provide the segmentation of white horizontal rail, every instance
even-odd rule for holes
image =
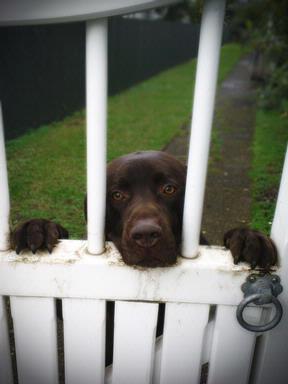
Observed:
[[[187,176],[183,221],[182,255],[186,257],[197,257],[200,232],[208,160],[211,130],[213,117],[216,87],[224,17],[225,7],[225,0],[206,0],[203,11],[201,26],[194,96],[193,113],[191,127],[191,135],[189,149]]]
[[[56,0],[50,0],[48,7],[46,1],[40,0],[1,0],[0,5],[0,25],[12,25],[43,24],[60,22],[83,21],[90,19],[100,18],[134,12],[160,7],[179,2],[179,0],[112,0],[98,1],[84,0],[78,1]]]
[[[107,109],[107,19],[89,21],[86,24],[86,103],[87,125],[87,191],[88,249],[91,254],[101,254],[104,249],[104,233],[105,217],[106,195],[106,143]]]
[[[9,247],[9,223],[10,203],[8,182],[7,167],[5,149],[4,133],[4,129],[1,102],[0,104],[0,251],[7,250]]]
[[[180,258],[174,267],[148,269],[131,267],[124,264],[120,255],[112,243],[107,243],[107,253],[97,257],[87,254],[87,241],[69,240],[62,240],[50,256],[45,252],[34,255],[29,252],[18,255],[14,252],[2,252],[0,258],[0,294],[6,295],[89,298],[113,300],[139,300],[201,303],[238,304],[243,297],[240,287],[251,270],[247,264],[234,265],[230,252],[219,247],[200,247],[200,257],[192,260]]]

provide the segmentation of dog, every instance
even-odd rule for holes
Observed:
[[[110,162],[107,167],[107,186],[105,231],[106,239],[112,241],[116,246],[126,264],[152,268],[169,266],[175,264],[180,250],[182,222],[186,176],[186,166],[169,154],[161,151],[144,151],[129,154],[118,158]],[[242,261],[248,262],[252,269],[258,267],[268,271],[277,261],[277,253],[276,248],[272,240],[261,232],[247,228],[233,228],[224,235],[224,246],[231,250],[235,265]],[[68,231],[60,225],[45,219],[32,219],[21,224],[11,233],[11,244],[18,254],[24,249],[28,249],[35,253],[39,249],[47,249],[50,253],[56,245],[59,239],[68,238]],[[200,244],[207,244],[207,240],[201,235]],[[85,199],[85,213],[87,204]]]

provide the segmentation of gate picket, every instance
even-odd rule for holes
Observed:
[[[0,356],[0,384],[12,384],[13,380],[11,360],[9,341],[8,327],[6,311],[4,298],[1,295],[0,300]]]
[[[62,299],[63,310],[64,332],[65,366],[65,383],[70,384],[99,384],[104,382],[105,364],[105,330],[106,306],[105,301],[86,299]]]
[[[160,382],[160,374],[161,360],[163,344],[163,334],[156,339],[155,350],[154,366],[152,383],[155,384],[159,384]]]
[[[155,336],[157,320],[158,304],[154,303],[124,302],[115,302],[115,309],[114,344],[114,351],[112,381],[113,384],[126,384],[130,383],[147,384],[151,382],[152,376],[155,347]]]
[[[184,384],[198,383],[200,378],[201,366],[201,355],[204,333],[208,321],[209,311],[209,305],[201,304],[170,303],[166,305],[164,329],[160,376],[160,384],[176,384],[174,383]]]
[[[211,350],[211,355],[209,365],[208,384],[244,384],[248,383],[251,365],[254,349],[256,337],[255,333],[249,332],[241,327],[238,323],[236,317],[236,306],[231,306],[217,305],[216,317]],[[261,316],[261,308],[250,307],[245,310],[245,318],[251,323],[258,323]]]
[[[287,148],[280,186],[274,218],[271,232],[271,236],[277,247],[279,255],[279,262],[280,268],[279,273],[283,287],[283,292],[279,298],[283,307],[283,316],[279,325],[271,331],[264,334],[261,341],[260,348],[258,348],[257,367],[253,383],[258,384],[268,384],[272,382],[279,384],[287,384],[287,379],[288,329],[288,308],[287,299],[288,285],[287,281],[288,271],[288,261],[287,257],[288,249],[288,231],[287,227],[288,207],[287,201],[288,179],[288,148]]]
[[[11,307],[11,311],[13,319],[16,351],[18,378],[20,384],[58,384],[58,378],[57,338],[55,300],[51,298],[17,297],[15,296],[10,298]]]

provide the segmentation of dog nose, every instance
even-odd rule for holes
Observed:
[[[136,243],[138,245],[145,248],[150,248],[157,244],[157,242],[161,239],[162,235],[162,231],[160,226],[158,224],[151,220],[142,220],[138,222],[137,222],[132,229],[130,235],[131,237]]]

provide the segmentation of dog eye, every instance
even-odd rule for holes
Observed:
[[[125,199],[125,195],[122,192],[118,191],[113,191],[111,195],[113,200],[120,201]]]
[[[176,191],[176,187],[170,184],[168,184],[162,187],[162,193],[166,194],[167,195],[173,195]]]

